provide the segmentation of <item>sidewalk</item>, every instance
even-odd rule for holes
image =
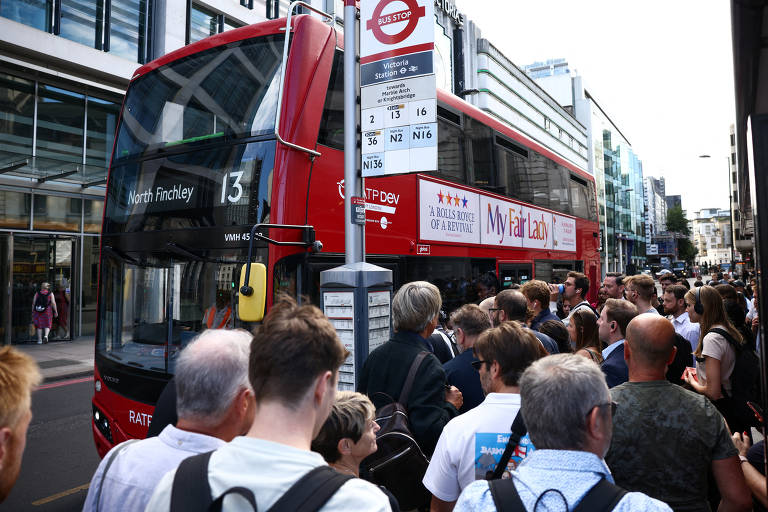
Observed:
[[[38,363],[45,382],[92,375],[94,366],[94,336],[81,336],[70,342],[60,341],[52,341],[47,344],[26,343],[12,346],[17,349],[33,357]]]

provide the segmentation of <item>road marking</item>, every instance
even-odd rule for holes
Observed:
[[[76,493],[89,488],[90,482],[83,485],[67,490],[61,492],[45,498],[32,502],[32,506],[38,506],[46,504],[59,499]]]
[[[54,388],[85,382],[93,380],[93,377],[86,377],[64,381],[51,383],[42,385],[37,388],[38,390]]]

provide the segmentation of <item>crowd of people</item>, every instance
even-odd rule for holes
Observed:
[[[661,296],[651,276],[608,273],[599,287],[595,304],[588,300],[591,283],[583,273],[570,272],[562,284],[535,280],[500,290],[487,287],[478,304],[465,304],[445,314],[440,290],[426,280],[403,284],[392,298],[393,337],[369,353],[359,372],[358,391],[337,392],[339,368],[349,355],[332,325],[317,307],[286,298],[275,304],[255,332],[211,328],[203,332],[180,354],[175,375],[159,402],[148,439],[122,442],[107,453],[93,476],[83,511],[296,510],[568,511],[572,510],[665,511],[748,510],[768,506],[761,442],[752,445],[751,427],[758,425],[745,400],[760,332],[756,314],[756,287],[724,280],[691,288],[670,274],[661,275]],[[30,395],[40,378],[33,362],[10,347],[0,353],[0,503],[16,480],[30,412]]]

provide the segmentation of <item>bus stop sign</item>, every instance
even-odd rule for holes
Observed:
[[[360,167],[363,178],[413,172],[437,171],[436,81],[434,71],[434,0],[360,0],[361,29],[360,34],[360,78],[361,118],[360,122],[362,147]]]
[[[381,0],[374,10],[372,19],[367,20],[366,28],[372,31],[374,37],[380,42],[384,44],[396,44],[401,42],[411,35],[418,25],[419,19],[425,16],[426,12],[425,7],[419,6],[416,0]],[[407,5],[407,9],[384,15],[382,13],[385,7],[394,2],[401,2]],[[387,25],[397,23],[407,21],[407,23],[398,33],[392,34],[388,34],[383,31],[381,27]]]

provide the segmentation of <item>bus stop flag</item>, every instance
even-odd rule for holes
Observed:
[[[361,16],[360,43],[361,121],[362,158],[361,167],[363,177],[370,177],[413,172],[435,171],[437,167],[436,82],[433,66],[434,36],[434,3],[430,0],[362,0],[360,4]]]

